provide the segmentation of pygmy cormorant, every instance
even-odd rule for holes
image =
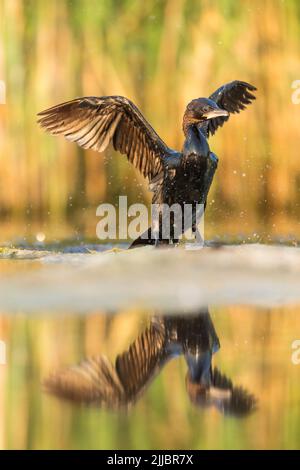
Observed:
[[[185,137],[182,151],[178,152],[168,147],[151,126],[136,106],[128,99],[122,96],[82,97],[55,106],[39,113],[39,125],[53,135],[64,135],[68,140],[73,141],[83,148],[103,152],[112,141],[114,149],[127,156],[128,160],[148,179],[150,189],[153,193],[152,203],[172,205],[177,202],[181,207],[185,204],[206,204],[207,195],[219,160],[210,150],[207,139],[228,120],[231,113],[239,113],[256,97],[251,93],[257,89],[251,84],[241,81],[233,81],[220,87],[208,98],[193,99],[188,105],[183,116],[183,130]],[[150,230],[133,242],[132,246],[143,244],[155,244]]]
[[[223,413],[238,416],[244,416],[255,409],[257,402],[255,397],[245,389],[233,385],[232,381],[211,364],[213,355],[220,347],[220,343],[210,316],[207,309],[202,309],[198,314],[190,316],[157,316],[153,317],[148,327],[137,337],[126,351],[118,355],[114,366],[104,355],[88,358],[80,364],[52,374],[43,382],[46,391],[58,397],[76,402],[114,409],[126,408],[132,405],[139,399],[151,382],[171,359],[183,355],[188,367],[186,378],[186,389],[192,403],[201,407],[209,407],[213,406]]]

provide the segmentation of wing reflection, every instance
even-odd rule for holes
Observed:
[[[149,327],[142,332],[130,346],[128,350],[118,355],[114,365],[103,355],[86,359],[80,364],[50,375],[44,382],[44,387],[46,391],[59,397],[81,403],[92,404],[116,409],[129,406],[135,403],[153,379],[168,361],[180,355],[184,355],[188,368],[186,379],[186,387],[188,395],[192,403],[200,407],[207,407],[214,406],[223,413],[238,416],[244,416],[256,408],[257,401],[255,397],[244,388],[234,386],[231,380],[224,375],[216,368],[212,367],[212,356],[221,346],[207,308],[196,315],[190,316],[157,316],[152,318]]]

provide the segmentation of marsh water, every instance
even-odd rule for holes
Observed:
[[[296,341],[300,339],[298,286],[299,282],[298,248],[293,247],[252,245],[205,248],[199,252],[180,249],[156,250],[143,248],[129,252],[95,244],[79,245],[37,244],[14,248],[4,247],[1,252],[1,295],[0,340],[6,344],[5,364],[0,365],[0,442],[2,448],[51,449],[207,449],[300,448],[300,367]],[[53,373],[66,370],[88,358],[104,356],[113,364],[117,356],[127,350],[146,328],[153,317],[191,320],[208,309],[210,318],[221,348],[213,348],[210,340],[202,344],[203,327],[198,338],[203,350],[212,349],[212,368],[217,367],[235,387],[240,387],[255,400],[255,405],[242,414],[211,403],[202,404],[191,398],[186,381],[188,364],[178,349],[164,366],[159,368],[140,393],[126,404],[104,403],[81,404],[54,396],[45,390],[43,383]]]

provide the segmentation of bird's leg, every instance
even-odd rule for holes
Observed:
[[[164,220],[165,215],[163,213],[159,213],[159,215],[158,220],[154,222],[154,229],[155,233],[154,244],[155,247],[159,247],[163,245],[167,245],[170,243],[170,239],[166,238],[165,240],[163,237],[164,233],[163,228],[164,223],[166,223]]]

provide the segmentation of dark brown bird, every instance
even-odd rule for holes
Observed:
[[[129,99],[119,96],[89,97],[78,98],[55,106],[39,113],[38,124],[53,135],[60,135],[84,148],[102,152],[112,143],[115,150],[127,156],[128,160],[148,179],[150,189],[153,193],[153,203],[173,205],[175,203],[181,204],[206,204],[207,195],[219,160],[210,150],[207,139],[229,119],[230,114],[241,112],[255,97],[251,92],[257,90],[254,86],[242,81],[233,81],[216,90],[209,98],[196,98],[188,104],[183,117],[183,131],[186,138],[181,152],[173,150],[166,145],[137,108]],[[155,244],[162,240],[149,230],[135,241],[133,246],[140,244]]]
[[[173,358],[184,355],[188,368],[186,379],[186,386],[189,397],[195,405],[203,407],[216,406],[221,412],[238,416],[244,416],[255,408],[256,400],[252,394],[239,387],[234,387],[230,379],[211,366],[213,354],[219,349],[220,344],[208,311],[203,309],[200,314],[190,317],[167,316],[153,318],[148,328],[140,334],[127,351],[117,356],[114,367],[104,355],[88,359],[78,365],[53,374],[44,381],[45,390],[59,397],[81,403],[91,404],[116,409],[127,407],[134,404],[161,370],[166,363]]]

